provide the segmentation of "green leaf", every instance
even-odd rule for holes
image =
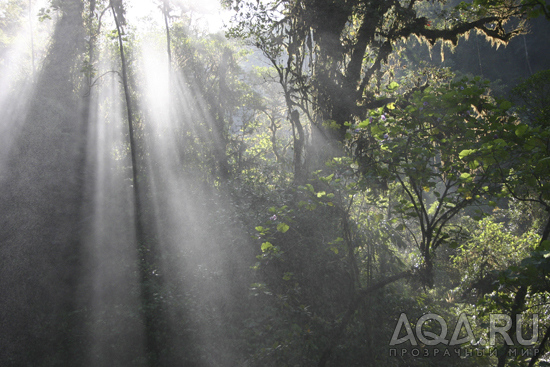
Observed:
[[[338,237],[333,241],[329,242],[329,244],[335,244],[341,242],[343,242],[343,238],[339,237]]]
[[[288,231],[289,230],[289,226],[285,223],[279,223],[277,226],[277,231],[284,233]]]
[[[479,162],[477,160],[473,160],[468,163],[469,168],[473,170],[474,170],[479,166]]]
[[[462,150],[459,154],[459,158],[462,159],[463,159],[473,153],[477,151],[473,149],[464,149],[466,150]]]
[[[329,183],[331,182],[334,176],[334,174],[335,173],[331,174],[325,177],[321,177],[320,180],[324,182]]]
[[[433,215],[436,211],[440,204],[440,202],[436,200],[430,206],[428,210],[428,214],[431,215]]]
[[[372,125],[371,128],[371,132],[375,137],[379,138],[378,135],[382,135],[384,133],[385,129],[384,130],[382,125],[382,127],[378,125]]]
[[[261,247],[261,251],[264,252],[265,252],[271,249],[272,247],[273,249],[273,245],[269,242],[265,242],[263,243],[262,243]]]
[[[363,121],[357,125],[359,129],[360,128],[364,128],[368,127],[370,123],[369,119],[367,119]]]
[[[529,129],[528,125],[522,124],[520,124],[515,131],[515,134],[519,137],[523,136],[527,131]]]
[[[390,91],[392,91],[398,88],[399,86],[400,85],[396,82],[394,81],[390,83],[387,88]]]

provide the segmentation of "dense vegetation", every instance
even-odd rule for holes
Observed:
[[[225,33],[211,34],[199,25],[182,1],[156,0],[159,21],[144,25],[128,16],[129,0],[53,0],[33,12],[26,0],[0,2],[0,108],[6,113],[0,122],[0,221],[0,365],[5,366],[430,366],[548,366],[550,344],[550,103],[549,4],[536,0],[415,1],[301,0],[256,1],[223,0],[233,19]],[[22,30],[40,20],[28,36],[33,50],[16,57]],[[491,334],[497,326],[508,333]]]

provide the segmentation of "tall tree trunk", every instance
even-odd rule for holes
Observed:
[[[82,12],[82,2],[78,0],[67,0],[62,3],[62,15],[56,25],[48,54],[36,78],[36,84],[22,131],[11,151],[6,171],[1,173],[0,216],[0,288],[2,292],[0,299],[0,345],[0,365],[65,365],[78,364],[79,350],[83,338],[78,326],[81,322],[76,319],[77,297],[80,274],[81,245],[80,241],[82,189],[82,157],[86,141],[85,130],[79,109],[79,98],[74,92],[78,87],[76,70],[80,70],[82,66],[75,63],[84,47]]]
[[[145,347],[149,366],[157,366],[160,358],[161,350],[159,323],[158,321],[159,315],[154,313],[160,313],[159,306],[155,296],[155,289],[160,286],[158,277],[154,276],[151,270],[154,266],[156,259],[156,251],[150,244],[146,244],[145,229],[143,210],[142,191],[141,193],[138,168],[137,147],[135,136],[135,127],[128,79],[127,64],[125,56],[121,30],[121,16],[111,0],[111,8],[117,29],[120,55],[121,59],[122,78],[127,112],[129,140],[130,145],[132,168],[132,174],[134,198],[134,223],[135,227],[136,243],[140,257],[139,276],[140,274],[141,298],[145,331],[146,346]]]

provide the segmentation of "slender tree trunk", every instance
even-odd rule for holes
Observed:
[[[145,228],[143,214],[143,202],[142,204],[137,157],[137,147],[134,133],[135,129],[128,79],[127,67],[121,31],[121,25],[114,7],[111,1],[111,8],[117,29],[121,62],[122,75],[125,99],[127,111],[129,139],[131,152],[132,172],[134,199],[134,217],[135,233],[138,250],[140,257],[140,264],[139,269],[140,275],[141,297],[145,329],[146,347],[146,352],[149,366],[157,366],[161,349],[157,318],[153,313],[158,312],[154,295],[155,291],[154,289],[158,281],[151,271],[151,267],[155,264],[155,252],[145,244]]]
[[[168,19],[170,8],[169,10],[169,5],[168,0],[164,0],[163,5],[163,12],[165,25],[167,49],[168,61],[169,70],[171,70],[172,61],[171,46],[171,38],[169,24]]]

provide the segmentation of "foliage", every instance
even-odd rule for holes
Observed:
[[[25,6],[22,0],[12,0],[0,3],[0,55],[2,55],[13,40],[15,35],[16,34],[24,16]]]
[[[549,208],[548,202],[549,198],[547,177],[548,173],[549,152],[548,147],[549,132],[546,117],[547,110],[544,100],[547,96],[543,93],[531,97],[527,103],[518,109],[520,120],[516,117],[512,116],[504,122],[490,119],[494,140],[485,142],[476,149],[465,152],[470,157],[478,159],[482,165],[493,165],[497,167],[494,180],[503,184],[503,195],[509,195],[517,200],[541,204],[547,212]],[[532,77],[516,89],[517,96],[526,100],[531,90],[536,91],[538,87],[544,90],[547,86],[546,73],[542,72]],[[501,109],[507,110],[512,107],[512,103],[504,100],[500,105]],[[549,236],[546,228],[543,232],[543,241]]]
[[[406,366],[534,364],[538,359],[507,358],[508,346],[498,339],[499,356],[436,358],[392,355],[389,343],[400,315],[406,313],[414,328],[424,314],[436,313],[454,326],[463,312],[476,317],[475,336],[483,336],[491,313],[541,315],[541,327],[547,328],[550,233],[548,72],[538,73],[514,88],[509,101],[493,96],[492,85],[481,77],[458,77],[451,71],[414,62],[411,36],[432,47],[440,40],[452,46],[473,31],[500,45],[524,31],[524,20],[547,13],[547,5],[537,1],[477,0],[470,3],[359,1],[268,1],[226,0],[237,15],[230,36],[248,41],[259,53],[225,37],[194,30],[191,16],[179,2],[158,1],[165,29],[150,29],[146,38],[125,13],[126,1],[55,1],[40,14],[45,21],[56,10],[63,28],[88,32],[57,34],[38,81],[38,93],[22,147],[24,159],[10,163],[17,176],[29,165],[39,173],[8,182],[6,191],[21,196],[32,193],[32,200],[4,215],[10,235],[2,248],[8,276],[11,269],[27,271],[29,280],[41,280],[43,271],[56,294],[36,296],[6,280],[8,296],[24,307],[11,325],[28,325],[20,316],[37,309],[32,330],[15,330],[17,337],[9,341],[9,365],[98,364],[102,362],[137,365],[348,366],[375,365]],[[0,27],[2,37],[24,22],[22,1],[1,4]],[[149,36],[152,46],[147,52],[163,54],[168,77],[157,84],[147,80],[161,65],[142,66],[139,51]],[[13,224],[30,213],[47,236],[47,262],[39,261],[44,252],[41,230],[32,229],[32,238]],[[118,85],[121,50],[126,54],[125,96]],[[67,211],[61,188],[66,179],[76,191]],[[456,348],[466,351],[485,347],[479,338]],[[123,97],[134,125],[128,131],[121,108]],[[104,15],[111,6],[119,22],[117,31]],[[56,185],[41,184],[43,171],[57,178]],[[53,142],[54,150],[41,155],[32,150]],[[158,104],[147,102],[147,89],[153,85]],[[117,140],[98,133],[107,126],[118,134]],[[422,352],[444,351],[446,346],[419,346]],[[427,336],[441,331],[435,323],[426,323]],[[61,155],[54,136],[68,138]],[[70,162],[80,169],[73,175],[61,170]],[[123,285],[134,303],[118,298]],[[98,256],[86,243],[111,251]],[[60,45],[70,46],[72,58],[66,59]],[[48,338],[51,328],[55,340],[44,344],[34,342]],[[42,282],[23,284],[34,292]],[[59,295],[61,307],[46,304]],[[11,203],[11,194],[1,194],[0,201]],[[521,335],[532,336],[532,331],[524,324]],[[7,48],[11,41],[0,37],[0,47]],[[43,106],[61,105],[50,114]],[[67,45],[69,34],[80,42]],[[533,346],[545,349],[545,339]],[[22,265],[9,263],[14,256]]]
[[[495,222],[494,217],[486,217],[476,224],[469,240],[458,248],[457,254],[454,258],[455,266],[461,269],[462,282],[461,286],[464,290],[466,297],[469,291],[482,295],[493,290],[495,278],[488,275],[503,271],[512,266],[517,266],[533,249],[538,238],[532,229],[519,236],[510,232],[503,222]]]
[[[237,0],[225,2],[236,10],[235,25],[231,32],[233,36],[247,39],[262,51],[279,71],[282,77],[281,81],[289,91],[287,105],[290,110],[296,105],[303,111],[317,129],[323,129],[323,123],[334,121],[336,130],[324,129],[324,134],[343,141],[347,123],[357,118],[363,120],[368,110],[382,106],[387,102],[378,99],[383,82],[391,83],[393,76],[391,62],[397,43],[414,35],[432,45],[440,40],[456,45],[459,38],[474,30],[483,34],[493,43],[506,43],[515,35],[522,32],[522,27],[507,29],[504,24],[512,18],[524,16],[526,10],[511,1],[476,3],[470,4],[463,2],[446,12],[426,18],[419,9],[423,2],[402,3],[377,1],[367,4],[357,1],[331,1],[324,3],[316,1],[251,2]]]
[[[391,205],[392,212],[399,220],[398,229],[407,230],[423,259],[428,284],[432,283],[432,260],[436,249],[445,243],[455,244],[460,238],[460,228],[452,224],[455,217],[464,209],[477,203],[487,202],[498,188],[492,180],[496,168],[488,164],[482,164],[471,156],[472,148],[483,144],[484,140],[495,141],[489,121],[499,124],[509,119],[505,112],[487,94],[487,84],[479,78],[454,80],[443,74],[429,86],[415,92],[409,97],[373,111],[368,119],[351,128],[350,140],[365,187],[376,185],[382,189],[396,186],[397,198]],[[396,82],[387,87],[394,90],[399,87]]]
[[[480,304],[485,312],[498,311],[513,315],[527,312],[546,312],[545,306],[548,291],[547,281],[548,275],[548,262],[547,257],[549,229],[548,218],[548,197],[546,179],[548,175],[546,161],[548,155],[547,132],[547,124],[542,118],[545,113],[545,107],[538,108],[519,107],[518,112],[522,120],[512,119],[507,123],[495,125],[498,139],[493,142],[486,142],[472,152],[483,165],[494,165],[498,168],[495,173],[495,181],[502,182],[503,190],[502,195],[510,196],[515,200],[544,208],[546,212],[543,218],[542,230],[538,230],[540,237],[535,235],[533,230],[524,233],[514,239],[514,235],[505,235],[507,239],[500,237],[499,243],[509,243],[508,248],[518,248],[512,254],[502,257],[503,249],[492,250],[492,246],[485,246],[488,251],[474,263],[476,267],[476,280],[472,286],[485,297],[480,299]],[[545,72],[532,77],[515,89],[516,95],[524,98],[530,89],[545,88]],[[511,347],[504,343],[502,347],[503,352],[499,356],[499,366],[503,366],[507,359],[507,352]],[[538,98],[545,98],[543,93],[529,100],[527,106],[532,103],[538,106]],[[500,108],[508,108],[512,106],[511,102],[503,101]],[[530,360],[529,365],[533,365],[541,355],[535,355]],[[498,232],[498,227],[486,231]],[[493,267],[490,272],[486,270],[486,266]],[[512,322],[513,330],[518,326]],[[539,346],[544,347],[544,340]]]

